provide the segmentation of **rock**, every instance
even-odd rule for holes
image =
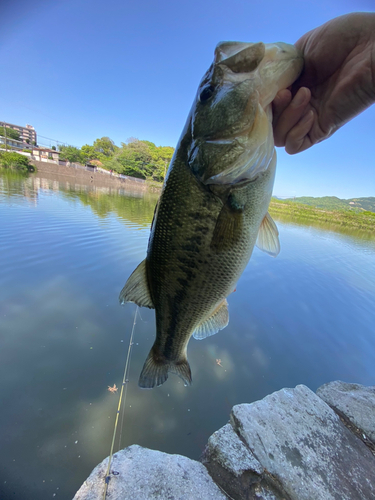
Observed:
[[[324,385],[318,388],[316,392],[318,396],[324,400],[327,404],[340,414],[345,417],[357,427],[375,444],[375,386],[367,387],[357,384],[347,383],[340,381],[335,381]]]
[[[281,499],[280,491],[264,479],[266,475],[264,468],[255,457],[247,446],[243,443],[230,424],[227,424],[212,435],[209,439],[206,447],[203,453],[201,460],[206,467],[214,481],[233,499],[241,499],[276,500]]]
[[[277,499],[270,488],[262,484],[262,476],[264,469],[248,448],[240,439],[233,429],[231,425],[227,424],[212,435],[209,439],[206,447],[203,453],[201,460],[216,483],[220,485],[232,498],[255,498],[271,500]]]
[[[342,423],[337,414],[321,399],[305,386],[300,385],[293,389],[283,389],[261,400],[251,404],[243,404],[233,407],[231,415],[231,423],[234,430],[265,470],[263,476],[273,489],[279,487],[280,497],[290,500],[331,500],[375,499],[375,458],[365,444],[354,436]]]
[[[375,414],[375,389],[341,382],[336,382],[320,387],[317,395],[301,384],[294,389],[283,389],[251,404],[243,404],[233,407],[229,423],[214,433],[209,439],[200,463],[179,455],[171,455],[134,445],[114,454],[112,463],[107,498],[113,500],[198,500],[231,498],[235,500],[375,500],[375,455],[370,450],[375,448],[371,440],[363,440],[363,432],[374,440],[374,425],[371,416]],[[101,500],[103,496],[108,458],[96,467],[77,493],[73,500]]]
[[[235,432],[230,424],[227,424],[216,432],[209,438],[207,447],[204,453],[205,458],[214,461],[230,472],[236,477],[241,476],[245,471],[250,470],[259,475],[265,470],[243,443]]]
[[[108,487],[107,498],[113,500],[190,500],[194,499],[205,500],[226,500],[227,498],[220,490],[218,486],[213,482],[206,469],[201,463],[179,455],[173,455],[140,447],[141,446],[133,445],[113,455],[111,468],[116,474],[111,473]],[[73,500],[102,500],[108,463],[108,457],[102,463],[97,466],[76,494]]]

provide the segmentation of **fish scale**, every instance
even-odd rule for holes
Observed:
[[[251,256],[256,240],[260,248],[275,256],[279,250],[277,228],[267,212],[272,193],[276,164],[276,155],[273,142],[271,101],[279,89],[292,84],[302,68],[301,56],[294,47],[283,44],[253,44],[234,42],[219,44],[215,52],[215,60],[202,80],[194,103],[168,171],[153,220],[146,258],[130,276],[120,295],[121,303],[130,302],[156,309],[156,339],[145,362],[139,381],[140,387],[151,388],[166,382],[169,372],[179,375],[187,386],[193,380],[187,357],[187,345],[192,335],[202,340],[227,326],[229,318],[226,298],[234,289]]]

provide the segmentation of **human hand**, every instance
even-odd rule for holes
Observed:
[[[302,51],[305,61],[304,70],[299,78],[293,85],[291,90],[285,89],[280,91],[273,102],[274,117],[273,122],[275,146],[284,146],[288,154],[296,154],[329,137],[344,124],[375,102],[375,13],[353,13],[336,18],[302,36],[294,45]]]

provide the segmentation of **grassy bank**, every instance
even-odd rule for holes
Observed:
[[[359,212],[344,210],[326,210],[292,202],[272,199],[269,210],[271,216],[277,220],[295,223],[302,225],[311,225],[347,234],[356,233],[366,234],[371,239],[375,239],[375,213],[367,211]]]

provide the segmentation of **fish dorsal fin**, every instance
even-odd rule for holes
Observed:
[[[274,257],[278,255],[280,251],[279,234],[277,227],[275,223],[271,217],[268,212],[267,212],[260,226],[257,239],[256,246],[261,250],[265,252]]]
[[[125,304],[127,302],[132,302],[136,304],[141,307],[155,308],[151,298],[147,279],[146,268],[146,260],[143,260],[133,272],[128,279],[125,285],[120,294],[119,299],[121,304]]]
[[[224,328],[228,325],[229,319],[228,304],[225,298],[218,306],[210,317],[199,324],[193,334],[193,337],[198,340],[201,340],[209,336],[213,335]]]

